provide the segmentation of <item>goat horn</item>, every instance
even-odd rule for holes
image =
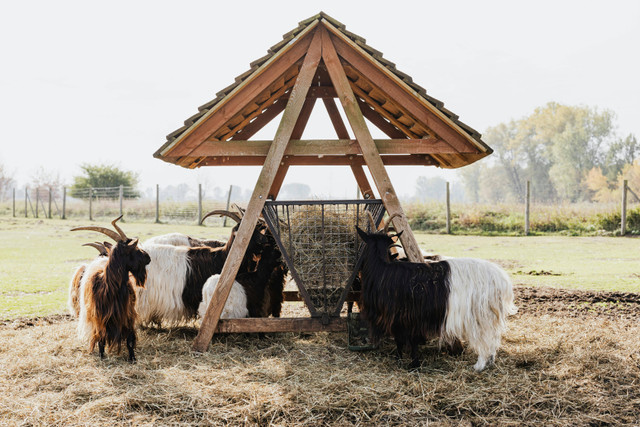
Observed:
[[[392,219],[396,217],[401,217],[401,214],[397,213],[392,214],[390,217],[386,222],[384,226],[384,234],[388,234],[388,229],[391,224]]]
[[[98,250],[99,251],[100,255],[105,255],[105,257],[108,253],[107,250],[105,246],[101,244],[96,242],[97,243],[88,243],[81,245],[84,246],[89,246],[94,248]]]
[[[241,219],[244,215],[246,210],[240,207],[238,204],[234,203],[233,205],[239,212]]]
[[[206,214],[202,219],[200,223],[204,223],[204,220],[210,216],[215,215],[226,216],[232,219],[238,223],[240,223],[242,219],[239,215],[233,212],[228,211],[224,210],[215,210]]]
[[[367,211],[369,222],[370,222],[371,232],[373,232],[377,231],[377,229],[373,216],[370,211]]]
[[[104,234],[111,238],[115,241],[118,242],[122,240],[120,235],[112,230],[108,229],[104,227],[92,226],[86,226],[84,227],[77,227],[70,230],[71,231],[75,231],[86,230],[99,232]]]
[[[111,223],[112,225],[120,235],[123,241],[124,241],[128,240],[128,238],[121,228],[115,223],[121,219],[122,219],[123,215],[120,215],[118,218],[114,219]]]

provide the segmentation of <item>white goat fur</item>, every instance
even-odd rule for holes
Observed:
[[[513,302],[514,297],[511,280],[506,272],[497,265],[485,260],[469,258],[447,258],[450,268],[449,284],[450,292],[447,304],[447,312],[441,335],[441,342],[453,343],[456,337],[463,340],[478,354],[478,359],[474,367],[477,372],[484,369],[488,362],[492,362],[500,345],[502,335],[506,329],[506,317],[517,312],[517,308]]]
[[[242,285],[236,281],[234,281],[230,292],[220,317],[225,319],[242,318],[248,317],[247,299],[245,291]],[[210,301],[214,292],[217,287],[220,276],[221,275],[217,274],[211,276],[205,283],[202,290],[203,301],[200,304],[198,310],[198,314],[201,318],[204,317]]]
[[[98,257],[92,261],[87,265],[80,283],[79,298],[79,302],[80,310],[78,318],[77,333],[81,341],[88,342],[91,336],[92,331],[92,327],[91,323],[87,321],[87,308],[85,304],[85,289],[90,278],[91,278],[96,274],[103,272],[108,261],[108,257]]]
[[[163,244],[177,246],[190,246],[189,240],[188,236],[182,233],[170,233],[165,235],[155,236],[146,240],[143,244]]]
[[[136,308],[140,321],[144,324],[154,322],[158,324],[162,322],[176,324],[189,319],[182,298],[186,277],[190,267],[187,253],[190,248],[186,246],[177,246],[162,244],[144,243],[139,246],[150,255],[151,261],[147,267],[147,278],[144,288],[136,287],[137,300]]]

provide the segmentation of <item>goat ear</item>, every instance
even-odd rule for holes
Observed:
[[[134,239],[127,245],[131,248],[136,248],[138,244],[139,240],[138,239]]]
[[[399,237],[403,234],[404,230],[401,231],[394,236],[395,237],[399,239]]]
[[[367,233],[366,233],[357,226],[355,226],[356,230],[357,230],[358,234],[362,239],[366,241],[367,237],[368,237]]]

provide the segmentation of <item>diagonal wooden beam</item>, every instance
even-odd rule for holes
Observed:
[[[307,97],[301,111],[291,135],[291,140],[296,139],[296,140],[301,138],[305,129],[316,101],[316,98],[311,98]],[[287,172],[290,166],[281,162],[270,190],[268,198],[274,200],[277,198]]]
[[[248,140],[285,109],[287,103],[287,99],[283,97],[276,100],[276,102],[266,109],[252,122],[246,126],[239,132],[230,139],[233,140]]]
[[[349,134],[340,114],[336,104],[333,98],[324,98],[323,101],[335,130],[339,139],[349,139]],[[365,199],[373,198],[374,196],[371,186],[361,165],[351,164],[350,167],[355,178],[361,193]]]
[[[282,118],[262,169],[235,239],[221,273],[218,285],[212,297],[203,320],[198,334],[193,344],[193,350],[199,352],[205,352],[216,329],[224,306],[256,225],[259,216],[262,210],[291,136],[305,101],[307,93],[320,61],[322,48],[320,32],[316,31],[306,54],[302,67],[290,96]]]
[[[393,221],[396,231],[403,232],[401,239],[408,258],[412,262],[424,262],[421,252],[405,216],[397,196],[363,116],[338,56],[324,25],[320,28],[322,32],[322,56],[346,115],[353,130],[357,141],[361,148],[363,156],[373,178],[386,209],[389,215],[399,214]]]

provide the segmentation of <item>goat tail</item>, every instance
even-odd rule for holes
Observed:
[[[487,360],[494,356],[500,345],[502,335],[506,329],[506,316],[517,313],[517,307],[513,304],[514,297],[512,284],[509,276],[504,270],[495,264],[484,260],[468,258],[452,258],[447,260],[451,268],[450,275],[448,281],[450,292],[447,307],[447,312],[441,335],[441,342],[452,344],[457,338],[466,341],[471,349],[477,352],[480,358]]]

